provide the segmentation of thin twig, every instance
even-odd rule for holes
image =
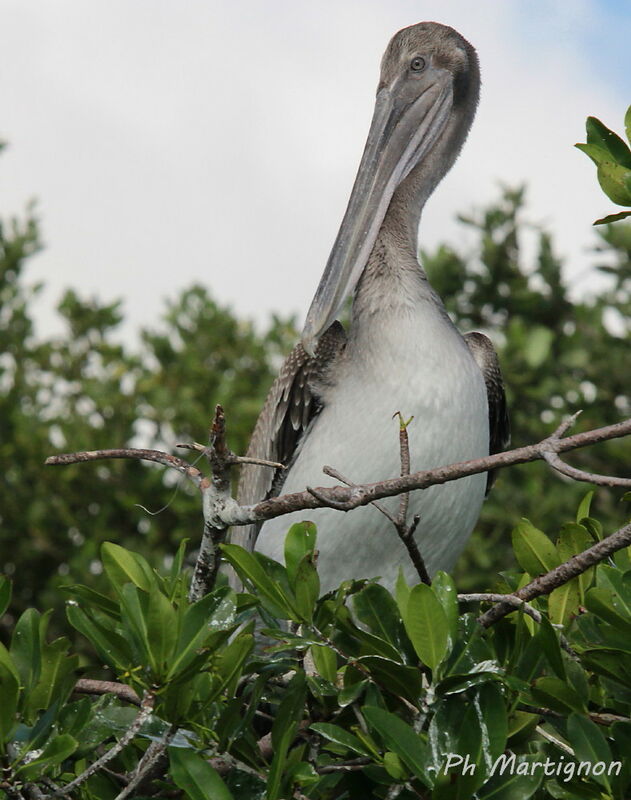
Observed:
[[[254,505],[240,507],[226,522],[230,524],[239,525],[268,520],[291,512],[328,506],[345,512],[406,491],[423,489],[473,475],[522,463],[545,460],[544,452],[566,452],[631,434],[631,418],[622,422],[578,434],[562,439],[555,439],[554,435],[534,444],[501,453],[418,472],[405,476],[353,487],[316,487],[306,491],[293,493],[267,499]]]
[[[513,594],[508,595],[499,593],[469,593],[467,594],[458,594],[457,598],[459,602],[480,602],[509,603],[513,606],[513,610],[521,610],[533,619],[536,623],[541,624],[543,619],[542,614],[536,609],[522,599]],[[559,632],[559,641],[561,646],[574,660],[578,660],[578,655],[564,635]]]
[[[401,464],[400,471],[400,476],[403,477],[410,475],[410,458],[409,439],[407,431],[407,427],[413,419],[413,417],[406,421],[399,410],[393,417],[398,417],[399,421],[399,438],[400,460]],[[399,504],[398,523],[403,528],[407,528],[407,515],[409,504],[409,492],[403,492],[399,498]]]
[[[128,459],[152,461],[176,470],[193,482],[198,488],[202,488],[203,482],[207,480],[197,468],[176,456],[152,449],[119,448],[115,449],[84,451],[65,454],[60,454],[48,457],[44,463],[48,466],[63,466],[78,463],[107,459]]]
[[[150,771],[162,756],[171,741],[177,732],[176,726],[171,726],[163,735],[159,741],[152,741],[147,749],[138,762],[132,774],[126,787],[116,796],[115,800],[125,800],[147,776]]]
[[[325,474],[344,484],[349,487],[356,487],[357,485],[344,476],[337,470],[329,466],[324,466],[322,471]],[[389,511],[386,507],[374,500],[374,502],[370,504],[375,507],[379,511],[393,524],[396,525],[397,520]]]
[[[566,452],[631,434],[631,417],[621,422],[561,439],[559,429],[549,437],[537,443],[481,458],[434,468],[370,484],[356,486],[312,487],[303,491],[270,498],[249,506],[240,506],[235,502],[228,502],[224,495],[211,501],[211,506],[217,500],[216,507],[210,508],[209,513],[216,527],[226,528],[232,525],[246,525],[271,519],[296,511],[325,507],[346,511],[412,490],[423,489],[473,475],[522,463],[545,460],[545,454]],[[204,491],[209,482],[198,470],[180,459],[158,451],[125,449],[96,451],[51,456],[46,464],[68,464],[107,458],[139,458],[162,463],[187,475]],[[567,429],[567,420],[560,429]],[[586,474],[581,479],[587,480]]]
[[[554,470],[568,477],[578,481],[587,482],[597,485],[612,487],[631,487],[631,479],[604,475],[593,473],[578,469],[567,464],[555,453],[551,452],[544,452],[544,459]]]
[[[546,595],[617,551],[631,544],[631,523],[586,550],[574,556],[555,568],[533,580],[525,586],[512,593],[511,597],[527,601],[539,596]],[[514,601],[503,597],[502,601],[480,616],[478,620],[483,627],[488,627],[509,613],[514,607]]]
[[[150,717],[153,712],[155,697],[152,692],[146,691],[143,696],[139,713],[120,739],[106,752],[101,757],[91,764],[79,775],[72,781],[65,786],[57,790],[51,797],[61,797],[67,795],[97,772],[106,764],[118,755],[133,739]]]
[[[93,695],[101,695],[110,693],[116,695],[120,699],[138,706],[141,704],[141,700],[132,688],[124,684],[116,682],[81,678],[77,680],[73,690],[78,693]]]
[[[328,764],[315,767],[316,772],[321,775],[339,772],[351,772],[361,770],[366,766],[373,763],[372,759],[365,757],[360,757],[344,763]]]

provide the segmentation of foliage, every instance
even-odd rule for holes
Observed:
[[[588,117],[586,122],[587,142],[574,145],[587,154],[596,165],[598,181],[602,189],[614,203],[624,206],[631,206],[631,151],[626,143],[619,136],[609,129],[599,120],[594,117]],[[595,225],[610,223],[623,219],[631,215],[631,210],[609,215],[596,221]],[[631,105],[625,114],[625,126],[627,139],[631,144]]]
[[[80,670],[85,674],[106,665],[112,677],[154,702],[151,713],[126,748],[113,748],[107,768],[90,775],[84,771],[130,729],[139,711],[113,696],[71,697],[78,664],[65,638],[47,642],[48,616],[29,609],[18,619],[9,648],[0,647],[0,756],[4,769],[0,798],[60,788],[84,774],[72,797],[114,800],[151,744],[162,743],[168,754],[140,783],[133,797],[176,796],[215,799],[342,798],[397,797],[520,799],[629,797],[631,769],[626,758],[631,740],[631,672],[625,667],[631,624],[631,552],[629,548],[532,604],[543,615],[538,623],[518,610],[486,630],[478,623],[474,612],[458,604],[453,579],[439,572],[431,587],[398,581],[394,594],[374,582],[353,581],[320,598],[315,558],[316,530],[310,522],[292,526],[285,543],[286,566],[228,544],[223,552],[242,577],[248,591],[239,595],[222,585],[192,605],[187,599],[188,578],[182,546],[168,571],[157,571],[140,555],[108,542],[100,550],[109,588],[103,595],[81,585],[67,586],[67,618],[89,644],[90,657]],[[500,591],[512,591],[538,572],[579,552],[602,536],[602,527],[590,514],[591,492],[553,540],[524,520],[512,535],[518,569],[504,574]],[[10,586],[0,581],[0,605],[7,606]],[[253,633],[256,620],[263,624],[256,646]]]

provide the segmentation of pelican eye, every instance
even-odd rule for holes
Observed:
[[[426,63],[424,58],[417,56],[411,61],[410,66],[411,71],[417,72],[422,71],[425,67]]]

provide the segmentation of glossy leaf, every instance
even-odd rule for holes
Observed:
[[[626,206],[631,206],[631,190],[628,183],[631,179],[631,169],[612,162],[603,162],[598,165],[597,172],[598,180],[605,194],[616,204]]]
[[[598,725],[584,716],[574,713],[569,716],[567,723],[567,737],[579,761],[587,761],[592,763],[603,762],[608,765],[612,760],[611,751]],[[610,791],[611,785],[606,770],[599,776],[592,773],[592,779]]]
[[[580,586],[577,577],[553,590],[549,597],[548,604],[550,621],[555,624],[561,624],[566,625],[577,611],[580,603]]]
[[[512,534],[512,543],[516,558],[523,570],[533,576],[547,572],[559,565],[560,561],[554,545],[547,536],[528,521],[524,519],[517,525]]]
[[[170,664],[168,678],[172,678],[187,667],[194,658],[200,649],[206,645],[213,634],[229,630],[234,624],[236,613],[236,596],[232,589],[225,587],[207,595],[187,608],[182,620],[181,627],[175,650],[175,658]]]
[[[457,589],[453,578],[448,574],[442,571],[438,571],[434,576],[432,580],[432,588],[444,611],[447,619],[448,628],[448,632],[451,642],[455,641],[458,629],[459,611],[457,596]]]
[[[307,553],[299,563],[296,568],[295,577],[295,607],[302,619],[310,623],[313,619],[314,609],[320,593],[320,581],[314,563],[313,553]]]
[[[611,158],[618,163],[631,169],[631,152],[625,142],[614,132],[605,126],[601,121],[594,117],[589,116],[586,123],[587,142],[598,145],[609,152]]]
[[[40,755],[25,765],[20,766],[14,773],[24,780],[30,780],[38,778],[46,774],[49,769],[60,764],[76,751],[78,744],[77,740],[67,734],[62,734],[55,737],[47,743]]]
[[[419,779],[426,786],[431,788],[433,781],[428,773],[426,768],[427,752],[427,745],[415,731],[396,715],[377,707],[365,706],[362,710],[362,714],[372,729],[377,732],[387,749],[397,754],[406,765]]]
[[[19,674],[22,686],[28,691],[34,687],[39,680],[41,669],[41,647],[45,622],[41,615],[33,608],[26,610],[20,617],[15,626],[11,640],[10,653],[14,664]]]
[[[233,800],[233,796],[216,770],[209,764],[208,760],[192,750],[187,750],[182,748],[168,747],[170,768],[169,772],[174,782],[185,794],[190,800]]]
[[[383,586],[375,583],[369,583],[361,591],[354,595],[352,600],[355,613],[357,617],[372,633],[396,648],[400,645],[397,633],[401,625],[400,617],[396,604],[391,595]]]
[[[241,578],[251,582],[257,589],[261,596],[267,600],[271,613],[282,619],[291,618],[298,621],[295,606],[276,583],[271,579],[253,554],[236,545],[224,544],[220,546],[225,557],[236,570]]]
[[[545,677],[536,681],[532,689],[533,697],[539,699],[540,704],[564,714],[570,711],[586,712],[585,703],[587,699],[580,696],[575,690],[562,680],[552,677]]]
[[[590,490],[583,498],[580,503],[577,511],[576,518],[576,522],[579,523],[585,518],[590,517],[590,509],[594,494],[594,490]]]
[[[411,590],[404,622],[407,633],[417,654],[423,663],[432,669],[436,668],[441,662],[447,653],[449,641],[447,617],[443,608],[430,586],[423,584],[418,584]]]
[[[310,649],[311,656],[314,662],[316,669],[321,676],[332,683],[335,683],[337,676],[337,654],[329,647],[325,645],[321,646],[312,646]]]
[[[132,666],[133,662],[129,645],[126,639],[102,624],[91,615],[75,604],[69,603],[66,607],[66,613],[69,623],[89,640],[95,648],[101,659],[108,665],[121,672]]]
[[[366,668],[377,683],[386,690],[406,699],[413,704],[418,703],[422,685],[420,670],[416,667],[402,665],[389,659],[378,656],[365,656],[358,659],[357,663],[362,665]]]
[[[285,563],[290,584],[295,587],[297,577],[296,573],[300,563],[307,554],[314,552],[316,544],[316,527],[313,522],[303,521],[292,525],[289,529],[285,538],[284,549],[284,553]]]
[[[9,740],[9,736],[16,722],[15,716],[18,704],[20,689],[19,681],[16,674],[0,660],[0,698],[2,698],[0,704],[0,752],[3,748],[2,745]]]
[[[356,736],[337,725],[329,723],[315,723],[310,725],[310,729],[327,739],[340,745],[360,755],[370,755],[370,752]]]
[[[148,592],[156,583],[155,575],[146,560],[141,556],[111,542],[104,542],[101,548],[101,558],[104,569],[113,586],[120,592],[125,584],[130,582],[140,589]]]

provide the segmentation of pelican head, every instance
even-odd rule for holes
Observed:
[[[422,205],[455,160],[468,133],[477,105],[480,84],[478,61],[474,48],[454,29],[437,23],[425,22],[402,29],[392,38],[383,56],[374,112],[367,140],[345,215],[321,280],[308,313],[302,336],[303,347],[312,355],[321,335],[334,320],[344,301],[354,289],[365,267],[395,193],[406,185],[405,202],[414,204],[417,223]]]

